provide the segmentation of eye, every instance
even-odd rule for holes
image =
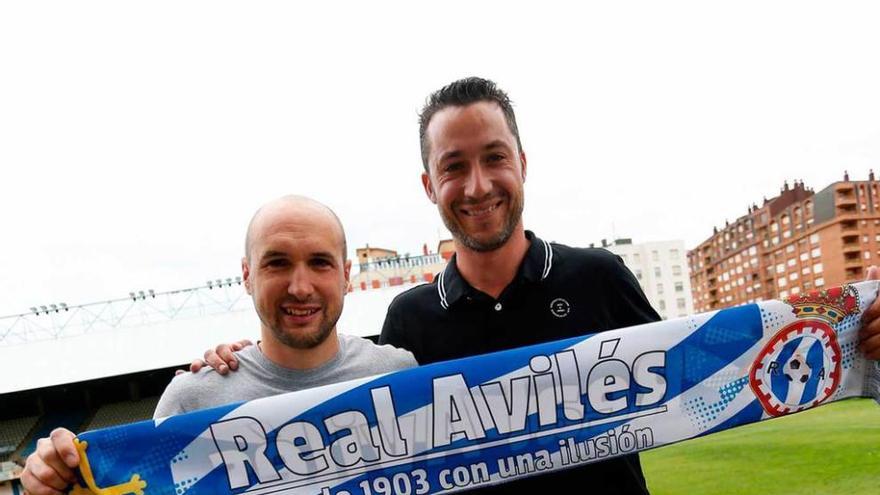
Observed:
[[[458,171],[463,169],[465,165],[461,162],[452,162],[447,164],[442,167],[444,173],[450,173]]]
[[[265,266],[272,268],[279,268],[284,267],[288,265],[288,260],[281,258],[273,258],[275,259],[270,259],[266,261]]]
[[[491,163],[498,162],[505,160],[505,155],[498,153],[493,153],[489,155],[486,157],[487,161]]]
[[[320,268],[330,268],[334,266],[332,261],[325,258],[315,258],[310,261],[310,263],[313,267]]]

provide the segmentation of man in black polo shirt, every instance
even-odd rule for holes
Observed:
[[[390,305],[379,341],[412,351],[420,365],[660,320],[620,258],[604,250],[574,248],[541,240],[522,226],[523,188],[527,166],[510,100],[493,82],[475,77],[454,82],[431,95],[420,116],[420,136],[424,172],[421,179],[428,198],[436,204],[444,222],[455,239],[456,255],[431,284],[419,286],[399,295]],[[552,486],[582,487],[591,494],[648,493],[637,454],[478,490],[483,492],[530,493]]]

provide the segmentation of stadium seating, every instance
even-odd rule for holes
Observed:
[[[88,411],[82,410],[75,410],[62,413],[50,413],[45,415],[40,419],[40,423],[28,440],[25,446],[18,454],[24,459],[35,450],[37,440],[42,437],[48,437],[52,430],[58,427],[63,427],[73,431],[80,431],[83,424],[89,415]]]
[[[27,435],[37,423],[38,417],[29,417],[0,421],[0,461],[4,461],[9,460],[11,456],[24,441]]]
[[[91,421],[85,426],[84,430],[90,430],[102,428],[140,421],[152,418],[153,412],[157,404],[159,397],[151,397],[136,401],[129,401],[105,405],[98,409]]]

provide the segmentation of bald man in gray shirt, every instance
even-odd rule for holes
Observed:
[[[412,367],[417,363],[410,352],[389,346],[378,346],[363,338],[337,334],[336,324],[341,314],[351,266],[341,223],[329,207],[307,198],[289,195],[271,202],[259,209],[248,226],[244,257],[241,264],[245,288],[252,297],[261,323],[261,342],[237,353],[239,372],[224,377],[211,368],[175,377],[163,394],[154,414],[157,418],[229,403],[249,400]],[[62,494],[76,479],[74,472],[80,461],[73,442],[74,434],[66,429],[55,429],[49,438],[39,439],[36,452],[29,457],[20,479],[26,490],[33,495]]]

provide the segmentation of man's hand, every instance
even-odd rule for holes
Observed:
[[[49,438],[40,438],[37,442],[37,447],[34,453],[27,458],[26,465],[20,479],[26,491],[31,495],[64,495],[68,486],[76,482],[75,470],[81,461],[74,445],[74,434],[65,428],[58,428],[52,431]]]
[[[859,333],[860,349],[867,358],[873,360],[880,360],[880,297],[878,297],[866,311],[863,316],[863,324]],[[880,269],[876,266],[872,266],[868,268],[866,280],[876,280],[880,279]]]
[[[195,360],[190,364],[189,371],[195,373],[206,365],[213,367],[219,374],[224,375],[228,373],[230,369],[233,371],[237,370],[238,362],[233,353],[253,344],[249,339],[244,339],[230,344],[220,344],[214,349],[205,351],[204,358]],[[186,372],[183,370],[178,370],[175,374],[180,374]]]

